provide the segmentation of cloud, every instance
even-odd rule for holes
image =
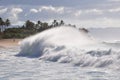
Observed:
[[[27,1],[13,0],[2,0],[0,3],[0,14],[3,16],[1,17],[10,18],[14,24],[17,21],[22,21],[29,20],[36,21],[38,20],[45,21],[53,19],[60,20],[60,19],[67,20],[64,22],[70,21],[72,22],[68,22],[68,23],[75,24],[81,24],[85,26],[85,27],[96,26],[110,26],[110,27],[114,25],[117,26],[118,24],[119,26],[118,21],[120,21],[120,0],[70,0],[35,0],[36,1],[31,0]],[[5,8],[7,8],[7,13],[5,9]],[[23,10],[24,8],[24,12]],[[2,6],[4,7],[1,7]]]
[[[36,21],[38,20],[47,21],[53,19],[51,20],[55,19],[58,20],[63,19],[67,23],[75,24],[79,26],[79,25],[83,25],[83,27],[102,27],[100,26],[105,27],[115,27],[113,26],[117,27],[120,26],[118,21],[120,20],[119,17],[120,15],[116,15],[118,11],[120,10],[119,7],[113,8],[104,8],[106,9],[98,8],[83,9],[77,8],[65,7],[55,6],[57,7],[49,6],[37,6],[33,7],[29,7],[25,8],[24,6],[24,13],[22,8],[14,8],[16,7],[12,8],[9,8],[7,9],[11,11],[8,11],[10,15],[9,16],[10,20],[12,20],[12,23],[17,23],[21,24],[21,21],[23,24],[23,21],[28,20]],[[26,14],[30,14],[28,15],[26,16],[28,17],[22,17]],[[35,13],[37,14],[34,14]],[[116,19],[115,17],[116,16]],[[70,22],[67,22],[68,21]]]
[[[2,8],[4,9],[0,9],[0,14],[5,14],[3,13],[7,12],[8,8]]]
[[[68,19],[63,19],[67,22],[65,23],[70,23],[74,24],[78,27],[82,27],[91,28],[100,28],[113,27],[120,27],[119,20],[120,19],[105,18],[107,17],[103,18],[99,19],[101,18],[97,19],[86,20],[72,19],[74,20],[70,19],[72,20]]]
[[[23,9],[21,8],[12,8],[9,14],[9,17],[12,21],[14,23],[18,21],[18,16],[22,11],[23,13]]]
[[[112,9],[107,10],[110,12],[120,12],[120,8],[116,8]]]
[[[39,8],[39,10],[40,12],[45,11],[57,13],[61,14],[64,13],[64,7],[59,7],[47,6],[43,6]]]
[[[85,13],[91,13],[102,14],[104,12],[102,10],[96,9],[88,9],[90,10],[85,10]]]
[[[114,2],[120,2],[120,0],[109,0],[107,1]]]
[[[33,8],[34,9],[30,9],[30,12],[34,13],[38,13],[39,11],[38,10]]]
[[[29,12],[25,13],[25,17],[31,15],[33,13],[38,13],[40,11],[34,8],[31,8]]]
[[[80,16],[82,13],[82,11],[80,10],[75,13],[73,14],[77,17]]]
[[[88,9],[86,10],[78,10],[73,14],[77,17],[81,16],[79,15],[85,15],[94,14],[98,15],[96,14],[103,14],[103,10],[97,9]]]

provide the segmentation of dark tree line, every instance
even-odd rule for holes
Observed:
[[[33,22],[29,20],[28,19],[22,27],[30,30],[35,30],[37,32],[41,32],[42,31],[50,28],[55,27],[61,26],[65,24],[63,20],[62,19],[59,23],[57,20],[53,20],[53,21],[50,25],[46,22],[44,22],[40,21],[40,20],[36,22],[36,24]]]
[[[0,38],[25,38],[26,37],[34,34],[45,30],[48,29],[56,27],[60,27],[64,25],[71,26],[71,27],[75,27],[76,29],[76,26],[74,25],[68,24],[64,24],[66,23],[62,20],[58,21],[57,20],[53,20],[51,23],[45,22],[43,22],[39,20],[37,22],[33,22],[29,20],[25,21],[24,25],[22,26],[17,27],[13,28],[10,28],[9,27],[11,24],[9,19],[3,20],[1,17],[0,19],[0,32],[1,30],[0,34]],[[88,30],[84,28],[80,28],[79,30],[84,30],[82,31],[88,32]],[[6,28],[7,26],[8,28]]]
[[[68,24],[64,24],[66,23],[62,20],[58,21],[57,20],[53,20],[51,23],[45,22],[43,22],[39,20],[37,22],[33,22],[29,20],[25,21],[24,25],[22,26],[17,27],[13,28],[10,28],[9,27],[11,24],[9,19],[3,20],[1,17],[0,20],[0,38],[25,38],[26,37],[34,34],[45,30],[48,29],[56,27],[60,27],[64,25],[70,26],[71,27],[75,27],[76,29],[76,26],[74,25]],[[83,28],[80,28],[78,29],[88,33],[89,31],[87,29]],[[8,28],[6,28],[7,26]]]
[[[36,23],[29,20],[25,21],[24,25],[22,26],[21,26],[14,28],[9,28],[9,25],[11,24],[9,19],[8,19],[5,21],[2,20],[2,18],[0,18],[0,22],[1,32],[3,34],[0,34],[0,37],[5,38],[23,38],[34,34],[45,30],[48,29],[55,27],[57,27],[61,26],[65,24],[63,20],[59,21],[55,20],[52,21],[54,22],[49,23],[40,21],[39,19]],[[8,28],[5,28],[5,26],[8,27]]]
[[[3,20],[0,16],[0,31],[2,31],[7,27],[11,25],[9,24],[11,24],[9,19]]]

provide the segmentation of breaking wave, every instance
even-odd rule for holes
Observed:
[[[61,27],[50,29],[35,35],[27,38],[20,42],[21,48],[21,50],[17,56],[20,56],[34,58],[34,57],[44,61],[49,61],[63,63],[70,63],[74,65],[75,66],[88,67],[108,67],[112,68],[112,66],[116,67],[117,69],[119,68],[118,65],[120,65],[120,54],[119,50],[116,51],[113,46],[113,45],[106,43],[99,42],[97,41],[93,38],[87,33],[81,30],[79,30],[75,28],[63,26],[64,27]]]

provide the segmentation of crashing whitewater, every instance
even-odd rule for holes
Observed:
[[[75,29],[77,28],[62,26],[64,27],[59,27],[47,30],[30,37],[27,38],[20,42],[21,48],[21,50],[17,56],[20,56],[32,58],[38,58],[41,60],[45,61],[49,61],[63,63],[70,63],[75,66],[88,67],[105,67],[109,68],[120,69],[119,67],[120,65],[120,54],[119,48],[120,46],[115,44],[102,42],[96,40],[87,33],[82,30]]]

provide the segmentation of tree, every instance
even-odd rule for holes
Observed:
[[[40,24],[43,22],[39,21],[37,23],[38,25],[42,25]]]
[[[5,22],[5,24],[7,27],[11,25],[9,24],[11,24],[9,19],[8,18]]]
[[[20,27],[23,29],[25,29],[25,26],[23,25]]]
[[[59,26],[59,23],[57,21],[55,26]]]
[[[28,29],[34,29],[35,24],[29,20],[27,20],[25,24],[25,27]]]
[[[85,28],[81,28],[78,30],[81,30],[87,33],[90,32]]]
[[[60,22],[60,26],[64,25],[64,21],[62,19]]]
[[[48,24],[49,23],[46,22],[42,23],[42,26],[43,30],[46,29],[48,29]]]
[[[0,29],[2,33],[4,27],[2,26],[5,25],[5,23],[1,17],[0,20]]]
[[[38,21],[36,25],[37,30],[38,29],[42,27],[42,22],[40,21]]]
[[[0,18],[0,32],[2,31],[2,27],[1,24],[2,26],[2,21],[3,21],[1,17]]]
[[[0,26],[2,26],[3,21],[1,17],[0,18]]]
[[[52,23],[53,28],[54,27],[58,26],[57,23],[58,23],[57,20],[54,20]]]

